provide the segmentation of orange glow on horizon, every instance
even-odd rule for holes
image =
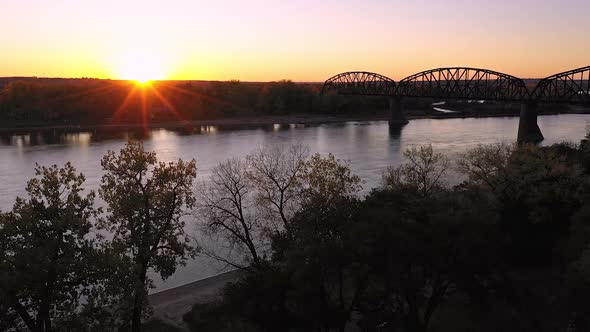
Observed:
[[[589,4],[583,0],[564,0],[559,2],[527,0],[515,1],[452,0],[446,1],[387,1],[383,0],[317,1],[309,0],[287,1],[254,0],[202,1],[170,0],[165,2],[130,0],[62,0],[58,1],[24,0],[4,2],[0,15],[0,30],[8,32],[0,35],[0,77],[23,76],[52,77],[88,77],[143,81],[153,80],[211,80],[272,81],[287,79],[299,82],[320,82],[335,74],[346,71],[361,70],[376,72],[397,80],[420,71],[439,67],[462,66],[485,68],[524,78],[540,78],[563,71],[588,65],[589,45],[586,30],[570,22],[585,22]]]

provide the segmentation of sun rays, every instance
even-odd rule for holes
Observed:
[[[115,125],[128,124],[130,115],[136,112],[140,113],[132,117],[142,122],[138,123],[145,132],[149,131],[157,125],[166,125],[166,122],[171,121],[175,123],[175,125],[180,124],[188,130],[192,130],[193,126],[191,121],[190,110],[182,109],[183,99],[189,98],[193,100],[202,100],[210,103],[233,107],[238,107],[230,103],[219,100],[216,98],[177,86],[174,82],[148,80],[144,82],[140,82],[136,80],[126,82],[128,91],[113,115],[111,124]],[[163,120],[160,118],[170,118],[171,120]]]

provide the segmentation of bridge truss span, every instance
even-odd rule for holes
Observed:
[[[395,81],[385,76],[376,73],[361,71],[353,71],[338,74],[326,80],[323,86],[321,94],[323,94],[327,91],[331,90],[335,91],[339,94],[346,95],[362,95],[385,96],[391,96],[395,94],[396,86]]]
[[[452,99],[485,100],[520,101],[528,99],[529,95],[525,82],[521,79],[510,75],[485,69],[472,68],[468,67],[450,67],[448,68],[440,68],[428,70],[412,75],[400,81],[397,90],[397,95],[401,97],[420,97],[429,98]]]
[[[542,79],[537,85],[532,94],[532,99],[541,102],[553,102],[582,103],[590,106],[590,66],[587,66],[556,74]]]
[[[466,67],[454,67],[430,69],[407,77],[397,83],[387,77],[375,73],[358,71],[341,73],[326,80],[322,89],[322,94],[328,90],[335,90],[338,94],[353,95],[368,95],[389,97],[390,125],[397,126],[408,123],[404,113],[402,99],[410,97],[419,98],[431,98],[441,100],[456,99],[519,102],[521,107],[518,134],[517,138],[518,142],[538,142],[544,139],[537,122],[538,113],[537,109],[538,103],[551,102],[581,104],[586,107],[590,107],[590,65],[557,74],[542,79],[531,93],[524,80],[514,76],[486,69]]]

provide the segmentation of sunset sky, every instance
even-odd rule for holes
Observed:
[[[100,0],[0,0],[0,76],[89,77],[135,79],[181,79],[265,81],[281,79],[300,81],[322,81],[335,73],[351,70],[369,70],[399,79],[418,71],[441,66],[470,66],[487,68],[522,77],[543,77],[557,72],[590,64],[590,0],[528,0],[323,0],[218,0],[214,1],[186,0]]]

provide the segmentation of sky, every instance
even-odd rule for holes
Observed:
[[[173,79],[267,81],[283,79],[298,81],[322,81],[339,72],[361,70],[377,72],[397,80],[419,71],[444,66],[467,66],[491,69],[524,78],[541,78],[565,70],[590,65],[590,0],[273,0],[50,0],[0,0],[0,76],[87,77],[122,79]]]

